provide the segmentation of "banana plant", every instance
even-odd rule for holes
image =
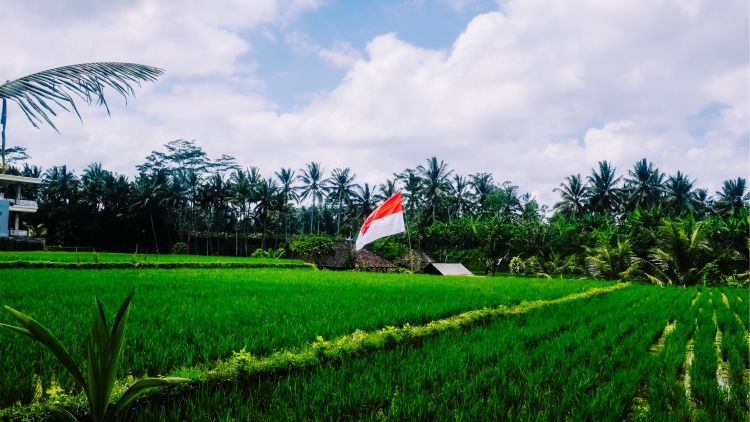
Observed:
[[[28,316],[6,305],[5,310],[10,313],[20,326],[14,326],[0,323],[0,327],[8,328],[43,344],[57,359],[82,389],[87,397],[91,417],[94,422],[104,421],[127,408],[127,406],[150,389],[189,381],[188,379],[175,377],[163,378],[148,378],[140,380],[127,389],[114,405],[110,407],[110,401],[116,380],[117,371],[122,355],[130,304],[134,293],[131,293],[121,305],[110,331],[101,301],[95,296],[92,311],[92,323],[86,343],[87,349],[85,371],[80,370],[66,348],[47,328]],[[52,405],[51,409],[56,419],[76,421],[75,417],[63,408]]]

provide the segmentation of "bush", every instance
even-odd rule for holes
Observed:
[[[334,253],[335,248],[333,240],[329,236],[321,235],[310,235],[303,238],[297,239],[291,243],[290,248],[294,253],[312,258],[316,264],[319,264],[321,257]]]
[[[525,262],[525,273],[528,275],[538,275],[544,272],[544,270],[539,260],[536,256],[532,256],[527,258]]]
[[[172,253],[175,254],[188,254],[188,245],[184,242],[176,242],[172,247]]]
[[[523,259],[518,256],[514,256],[511,260],[509,264],[509,269],[511,273],[517,275],[521,275],[526,273],[526,265]]]

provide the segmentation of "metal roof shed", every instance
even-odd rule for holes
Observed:
[[[460,263],[430,263],[424,270],[424,274],[445,275],[456,275],[473,276],[473,274],[465,267]]]

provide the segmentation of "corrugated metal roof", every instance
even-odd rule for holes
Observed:
[[[465,267],[459,263],[433,263],[435,262],[429,264],[425,270],[426,273],[430,267],[434,267],[437,272],[443,275],[467,275],[472,276],[473,274]]]

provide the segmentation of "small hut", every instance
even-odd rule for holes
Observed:
[[[454,275],[473,276],[473,273],[470,271],[460,263],[437,263],[433,262],[428,264],[425,268],[423,272],[426,274],[441,275]]]

